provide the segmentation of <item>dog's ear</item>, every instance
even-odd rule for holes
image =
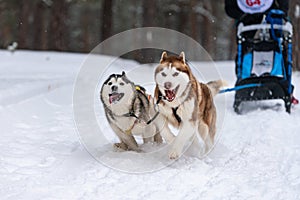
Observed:
[[[185,53],[183,52],[181,52],[179,56],[179,58],[185,65]]]
[[[134,83],[130,81],[127,76],[125,72],[126,71],[122,71],[122,73],[120,77],[121,79],[122,77],[122,80],[126,83],[132,83],[132,84]]]
[[[161,56],[160,63],[161,63],[166,60],[167,56],[167,52],[165,51],[164,51]]]

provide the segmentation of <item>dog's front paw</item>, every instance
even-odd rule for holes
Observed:
[[[169,159],[170,159],[174,160],[179,158],[179,153],[175,151],[172,151],[169,155]]]
[[[117,151],[122,152],[123,151],[127,151],[128,150],[128,146],[124,143],[115,143],[113,146],[114,150]]]

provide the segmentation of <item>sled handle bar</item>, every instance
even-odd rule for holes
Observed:
[[[243,22],[242,24],[241,22],[238,26],[237,32],[237,36],[239,36],[244,32],[250,31],[272,29],[272,28],[274,29],[280,30],[288,32],[292,37],[293,33],[293,27],[291,23],[290,22],[286,22],[284,25],[274,24],[273,27],[270,25],[272,24],[256,24],[244,26]]]

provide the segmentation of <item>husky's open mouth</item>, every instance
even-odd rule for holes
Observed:
[[[171,102],[175,99],[179,86],[179,84],[175,89],[171,90],[165,90],[165,95],[166,101],[167,99],[170,103]]]
[[[116,103],[122,99],[124,95],[124,93],[112,93],[110,94],[109,95],[109,103],[112,104],[112,103]]]

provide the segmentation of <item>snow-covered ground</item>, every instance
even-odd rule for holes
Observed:
[[[6,51],[0,51],[0,124],[0,199],[48,199],[192,199],[271,199],[300,199],[300,124],[300,106],[293,107],[290,115],[284,111],[283,106],[277,107],[278,102],[269,102],[260,109],[256,109],[257,103],[252,105],[253,109],[243,115],[236,115],[232,110],[233,93],[226,93],[226,102],[221,94],[217,99],[221,106],[219,110],[223,122],[218,131],[218,142],[212,152],[202,160],[186,155],[182,157],[177,161],[159,170],[137,174],[118,171],[118,164],[131,163],[133,169],[135,164],[134,156],[139,157],[134,152],[114,153],[110,145],[98,148],[108,151],[112,158],[106,157],[109,161],[114,161],[115,166],[110,167],[100,162],[88,153],[84,147],[74,123],[72,101],[74,82],[86,55],[48,52],[17,51],[13,54]],[[217,62],[217,68],[223,77],[233,86],[234,80],[234,62]],[[126,70],[128,66],[133,68],[139,64],[132,61],[119,60],[112,69]],[[148,67],[149,72],[140,73],[134,77],[134,82],[141,83],[152,74],[153,68]],[[295,95],[299,97],[300,73],[294,73],[293,82],[296,87]],[[155,158],[149,162],[145,161],[144,166],[148,169],[149,165],[156,165]],[[103,117],[100,125],[106,129],[107,123]],[[209,74],[209,68],[203,66],[202,70]],[[98,56],[100,60],[108,59],[108,56]],[[113,136],[108,136],[108,140],[114,140]]]

